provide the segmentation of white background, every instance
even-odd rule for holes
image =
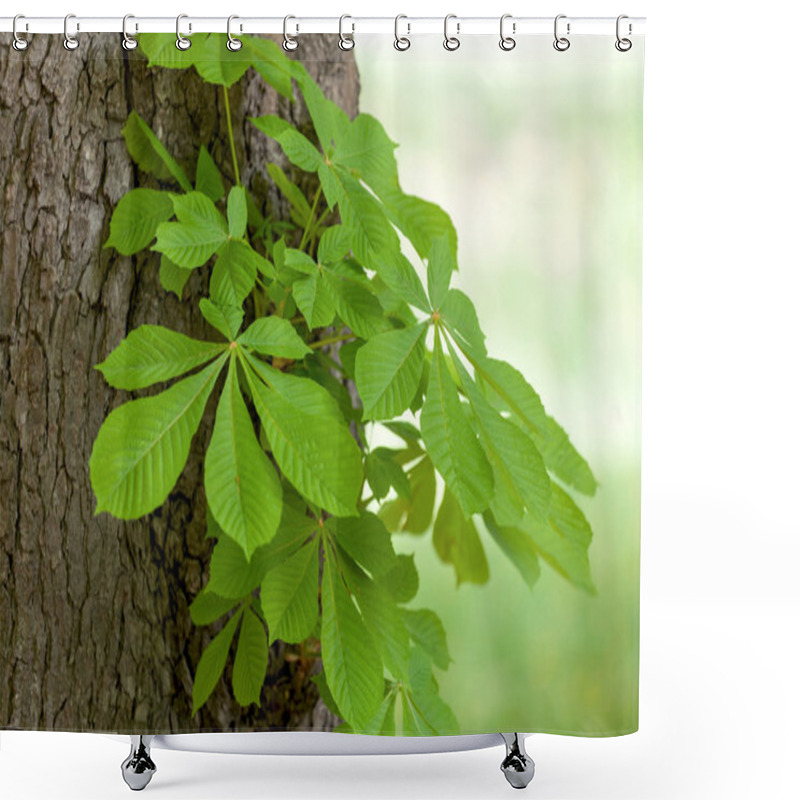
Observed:
[[[619,739],[595,740],[537,735],[528,741],[538,772],[527,794],[541,799],[792,798],[799,796],[794,764],[800,743],[795,721],[800,711],[798,672],[800,526],[796,510],[800,440],[798,211],[797,37],[800,33],[798,5],[668,2],[612,4],[608,2],[524,3],[405,1],[399,6],[348,0],[346,6],[306,0],[275,6],[243,1],[235,8],[200,0],[184,3],[138,0],[125,7],[114,1],[86,0],[79,5],[45,0],[4,11],[39,16],[135,14],[142,15],[285,15],[496,15],[647,16],[645,87],[643,486],[640,733]],[[511,791],[498,771],[501,749],[472,753],[400,757],[304,758],[206,756],[155,751],[159,770],[147,793],[162,798],[508,797]],[[100,736],[4,732],[0,752],[0,798],[104,798],[129,796],[118,771],[127,746]]]

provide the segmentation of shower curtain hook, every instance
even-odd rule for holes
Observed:
[[[70,34],[68,28],[69,20],[77,18],[75,14],[67,14],[64,19],[64,38],[63,45],[65,49],[72,51],[78,48],[79,44],[77,37]],[[80,31],[79,23],[76,23],[76,31]]]
[[[180,28],[181,20],[188,18],[188,14],[179,14],[176,19],[176,48],[182,51],[188,50],[191,46],[191,40],[181,34]],[[189,31],[191,34],[191,22],[189,25]]]
[[[618,51],[622,52],[626,52],[630,50],[632,46],[632,41],[628,38],[622,38],[620,34],[621,26],[621,20],[630,18],[626,15],[619,15],[616,21],[616,39],[615,46]],[[628,34],[632,34],[632,24],[628,22]]]
[[[228,17],[227,26],[227,34],[228,40],[226,44],[227,49],[232,52],[238,52],[242,47],[244,42],[232,36],[231,29],[231,24],[234,19],[239,19],[238,15],[232,15]],[[240,30],[241,32],[241,25]]]
[[[460,46],[460,40],[455,36],[449,36],[448,31],[449,19],[457,19],[456,14],[447,14],[444,20],[444,40],[443,45],[445,49],[451,52],[457,50]],[[456,34],[460,33],[460,22],[456,22]]]
[[[352,16],[348,14],[344,14],[340,17],[339,24],[339,48],[344,51],[348,51],[353,49],[355,45],[354,37],[353,36],[355,29],[355,23],[351,23],[351,34],[346,37],[343,31],[343,24],[345,19],[352,19]]]
[[[138,45],[138,41],[130,36],[127,31],[127,21],[130,19],[135,19],[134,15],[130,14],[126,14],[123,18],[122,25],[122,42],[121,44],[124,50],[129,51],[135,50]],[[136,23],[135,28],[138,32],[138,23]]]
[[[560,52],[563,52],[569,49],[571,42],[564,36],[559,36],[558,26],[561,19],[567,19],[566,14],[560,14],[555,17],[554,26],[554,34],[555,40],[553,44],[554,48]],[[566,27],[566,34],[570,35],[570,23],[568,21]]]
[[[284,40],[282,44],[284,51],[292,51],[296,50],[299,44],[296,38],[288,33],[288,21],[297,19],[292,15],[288,15],[284,17],[283,30],[283,34]],[[299,32],[299,25],[296,25],[296,32]]]
[[[407,19],[407,15],[401,14],[396,16],[394,28],[395,37],[394,46],[398,51],[404,51],[409,49],[411,45],[410,39],[407,36],[402,38],[399,34],[399,23],[400,19]],[[407,33],[410,34],[410,23],[407,22]]]
[[[516,41],[513,37],[504,35],[504,28],[505,20],[513,18],[511,14],[502,14],[500,21],[500,40],[499,45],[501,49],[507,52],[513,50],[516,45]],[[516,26],[515,22],[512,22],[512,33],[516,33]]]
[[[30,43],[29,41],[21,37],[18,32],[17,27],[18,20],[25,19],[24,15],[18,14],[13,17],[12,31],[13,35],[12,45],[15,50],[19,52],[26,50]],[[26,25],[26,31],[27,29],[27,23]]]

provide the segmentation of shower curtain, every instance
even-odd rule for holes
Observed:
[[[241,36],[242,48],[229,51],[225,34],[194,34],[187,50],[175,48],[175,34],[141,34],[129,51],[111,34],[78,34],[78,48],[62,48],[62,36],[35,35],[18,51],[4,33],[0,55],[0,215],[0,728],[137,733],[316,730],[411,736],[516,731],[608,736],[637,730],[640,418],[641,147],[643,40],[624,52],[610,35],[571,36],[566,50],[546,36],[521,37],[503,50],[496,36],[467,36],[449,51],[437,35],[411,36],[409,48],[385,35],[357,35],[354,48],[334,35],[307,34],[289,51],[278,36]]]

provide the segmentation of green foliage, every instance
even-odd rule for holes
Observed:
[[[217,409],[213,432],[207,450],[205,464],[205,489],[209,508],[223,531],[242,548],[248,561],[258,547],[270,541],[276,533],[281,514],[282,491],[279,479],[257,438],[246,406],[240,392],[235,358],[230,366]]]
[[[301,63],[287,58],[271,40],[243,36],[244,48],[230,54],[222,36],[195,33],[189,51],[176,50],[173,35],[141,34],[139,43],[152,68],[193,69],[229,103],[227,89],[251,69],[289,101],[297,89],[309,110],[314,130],[299,131],[286,119],[270,114],[251,120],[257,131],[277,141],[291,169],[268,163],[265,170],[291,206],[286,221],[264,216],[265,198],[240,182],[234,132],[199,149],[194,164],[180,165],[146,122],[133,110],[122,130],[131,158],[160,188],[136,188],[121,198],[112,215],[107,245],[126,257],[147,249],[161,254],[160,283],[180,298],[194,269],[205,296],[194,298],[216,341],[201,341],[153,323],[134,328],[97,367],[112,387],[129,393],[166,383],[143,397],[128,398],[108,414],[96,437],[89,468],[99,512],[130,520],[158,510],[175,487],[210,398],[218,396],[204,459],[205,511],[213,547],[209,580],[189,609],[195,625],[223,625],[198,663],[193,692],[195,712],[208,700],[233,653],[232,689],[239,704],[259,703],[273,641],[321,655],[323,670],[314,680],[326,705],[345,721],[339,730],[392,734],[399,714],[406,734],[458,733],[458,721],[439,695],[436,673],[451,664],[445,629],[433,609],[410,608],[420,585],[413,557],[395,552],[394,536],[429,534],[439,559],[453,566],[457,584],[490,580],[484,544],[491,540],[512,560],[528,587],[536,585],[542,560],[578,588],[594,593],[587,552],[593,535],[586,517],[561,483],[590,496],[598,486],[588,465],[523,376],[508,363],[490,357],[474,304],[458,287],[457,235],[446,211],[401,189],[393,141],[375,117],[361,113],[352,120],[323,93]],[[396,446],[367,446],[376,424],[398,437]],[[234,180],[211,157],[231,150]],[[401,236],[411,243],[421,270],[401,251]],[[437,483],[445,486],[437,509]]]

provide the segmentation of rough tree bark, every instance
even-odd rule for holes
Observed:
[[[203,711],[191,717],[192,676],[203,648],[218,629],[194,629],[187,608],[206,580],[210,546],[206,540],[200,455],[208,443],[211,415],[207,413],[175,491],[164,507],[143,520],[123,523],[105,514],[95,516],[87,462],[102,419],[128,395],[109,389],[95,367],[135,325],[157,321],[196,337],[210,334],[189,295],[197,295],[208,274],[194,273],[182,303],[159,287],[157,255],[127,258],[103,247],[114,203],[133,186],[156,184],[131,164],[120,130],[132,108],[148,122],[191,177],[198,148],[205,143],[227,177],[233,176],[220,88],[203,84],[194,71],[148,70],[140,58],[124,58],[116,36],[93,34],[82,37],[78,51],[64,52],[58,36],[34,36],[27,53],[14,53],[6,36],[0,44],[0,221],[0,681],[0,727],[157,733],[196,730],[329,729],[333,720],[304,671],[310,665],[288,659],[282,646],[273,647],[261,708],[240,709],[231,696],[229,670]],[[250,71],[230,92],[243,182],[254,187],[275,217],[287,213],[263,169],[268,159],[289,167],[273,144],[244,120],[247,116],[276,112],[306,126],[309,118],[301,100],[291,106]],[[324,91],[352,116],[357,112],[358,76],[352,55],[339,50],[334,35],[305,39],[297,53]]]

